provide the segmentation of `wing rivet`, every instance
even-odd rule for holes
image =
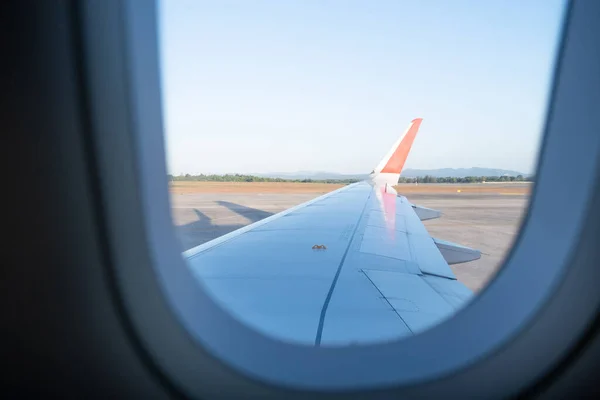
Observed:
[[[325,250],[326,248],[326,246],[324,245],[316,245],[316,244],[312,246],[312,249],[320,249]]]

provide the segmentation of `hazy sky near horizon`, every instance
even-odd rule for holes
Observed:
[[[345,1],[300,0],[246,1],[159,0],[163,101],[169,173],[218,173],[289,172],[307,170],[347,173],[369,173],[415,116],[424,119],[405,168],[483,167],[511,169],[526,173],[533,172],[543,125],[564,9],[564,0]]]

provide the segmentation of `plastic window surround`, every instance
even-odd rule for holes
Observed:
[[[97,183],[101,188],[111,269],[116,277],[115,288],[135,337],[159,372],[187,395],[290,394],[299,391],[327,392],[382,391],[413,395],[445,395],[449,389],[456,395],[490,397],[515,393],[550,368],[580,336],[600,304],[600,292],[596,291],[597,273],[590,260],[573,257],[589,243],[581,233],[594,212],[590,199],[597,189],[600,142],[600,69],[600,2],[577,2],[569,4],[539,161],[536,187],[524,225],[503,269],[487,288],[456,316],[417,336],[393,343],[343,348],[316,348],[289,344],[265,337],[236,321],[213,302],[186,267],[174,235],[170,213],[164,151],[155,4],[148,1],[125,0],[82,3],[75,13],[83,43],[80,54],[96,158]],[[494,379],[485,379],[492,370]]]

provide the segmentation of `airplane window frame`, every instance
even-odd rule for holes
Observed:
[[[597,216],[600,139],[595,133],[600,129],[600,58],[594,37],[600,37],[600,2],[568,3],[538,164],[535,188],[521,230],[500,272],[474,300],[452,318],[416,336],[391,343],[341,348],[318,348],[286,343],[262,335],[234,319],[205,293],[184,263],[172,226],[164,148],[156,3],[127,0],[79,3],[75,12],[80,38],[79,61],[86,90],[84,94],[95,154],[95,179],[102,197],[105,238],[110,255],[110,278],[126,322],[155,370],[185,393],[198,397],[211,393],[235,395],[295,391],[392,391],[396,394],[425,395],[443,394],[452,382],[455,395],[491,397],[498,392],[515,393],[529,380],[540,378],[576,342],[600,305],[600,294],[594,284],[600,273],[594,270],[593,262],[577,257],[577,248],[594,245],[595,230],[588,237],[583,233],[591,216]],[[493,367],[505,371],[492,382],[479,379]],[[528,355],[519,366],[513,364],[514,358],[526,351]],[[559,314],[564,322],[561,327],[552,321]],[[569,295],[573,287],[580,296]],[[539,339],[544,329],[552,331]]]

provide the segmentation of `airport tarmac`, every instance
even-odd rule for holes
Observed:
[[[529,200],[528,195],[482,194],[455,194],[419,194],[407,195],[410,201],[416,204],[442,211],[442,217],[423,222],[431,236],[457,243],[480,250],[482,254],[480,259],[471,262],[453,265],[451,267],[458,279],[471,289],[477,291],[483,288],[499,269],[512,246],[520,228],[522,219],[526,213]]]
[[[443,214],[441,218],[424,222],[431,236],[479,249],[482,253],[481,259],[471,262],[451,266],[458,279],[475,292],[481,290],[493,276],[501,265],[516,236],[530,196],[515,194],[464,193],[413,193],[406,196],[415,204],[440,210]],[[172,195],[172,214],[176,233],[182,245],[182,251],[191,248],[227,233],[314,198],[323,193],[303,193],[299,194],[285,193],[191,193]]]

